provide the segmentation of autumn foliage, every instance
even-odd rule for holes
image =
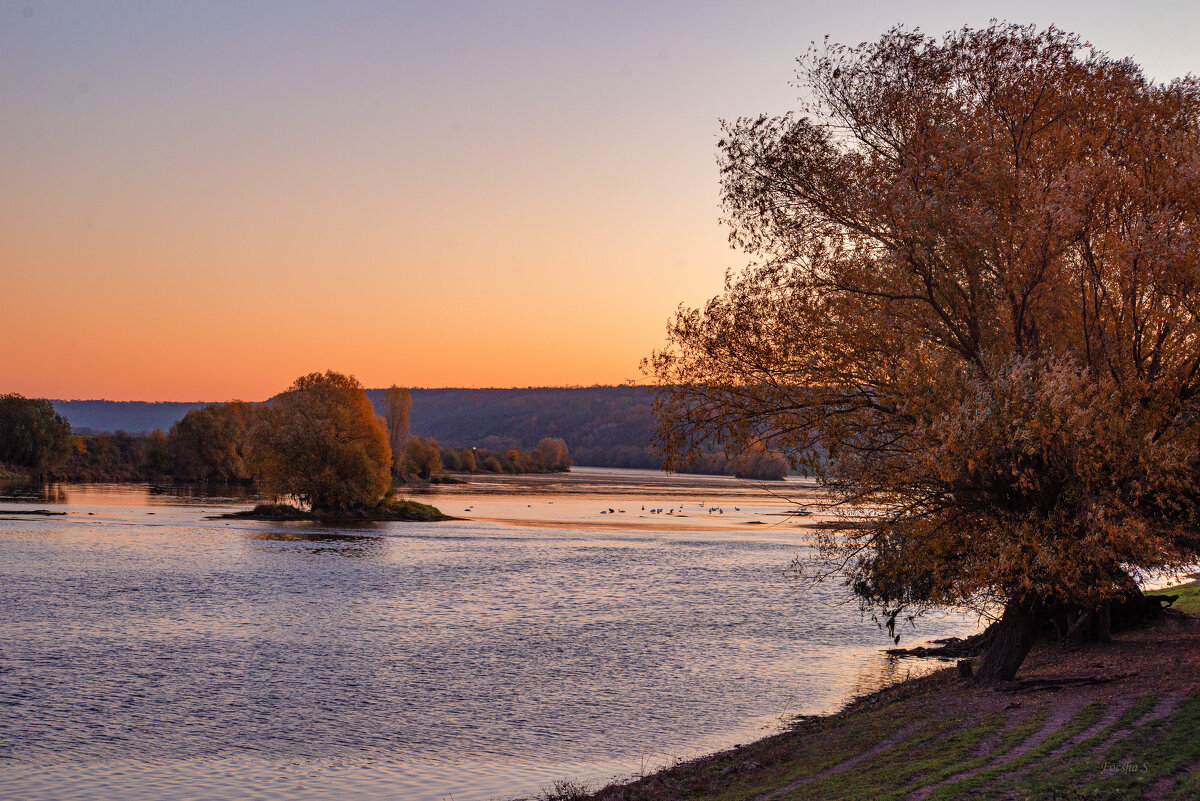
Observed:
[[[702,309],[681,309],[670,327],[668,345],[649,360],[658,386],[659,445],[672,464],[685,464],[710,442],[763,443],[817,476],[842,507],[879,509],[852,528],[823,535],[822,551],[869,607],[888,614],[943,605],[1005,610],[998,639],[983,661],[985,678],[1011,677],[1024,657],[1032,631],[1044,619],[1092,614],[1131,594],[1136,570],[1172,569],[1197,561],[1200,446],[1200,86],[1191,78],[1155,84],[1132,61],[1113,59],[1059,30],[997,24],[935,38],[897,28],[865,46],[813,49],[799,73],[811,102],[797,113],[727,123],[720,147],[723,199],[732,242],[757,258]]]
[[[0,466],[6,465],[28,469],[34,477],[42,478],[69,459],[74,447],[70,427],[66,420],[56,412],[49,401],[42,399],[29,399],[15,393],[0,395]]]
[[[254,421],[255,407],[247,403],[234,401],[226,404],[213,404],[187,412],[184,417],[172,426],[165,438],[166,453],[155,460],[157,443],[152,433],[148,449],[151,459],[161,471],[180,481],[231,483],[249,481],[247,433]]]
[[[542,439],[537,443],[536,451],[544,468],[551,471],[568,471],[572,465],[572,462],[567,445],[563,439],[556,437],[547,437]]]
[[[388,437],[389,446],[393,457],[392,472],[394,478],[405,481],[405,454],[411,431],[411,417],[412,401],[410,391],[394,385],[384,393],[384,419]]]
[[[378,505],[390,488],[392,457],[385,428],[356,378],[329,371],[299,377],[290,388],[256,410],[254,423],[249,432],[250,467],[258,489],[265,494],[277,497],[293,496],[316,512],[345,512]]]

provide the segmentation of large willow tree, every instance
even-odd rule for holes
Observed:
[[[823,536],[822,548],[867,606],[887,612],[945,606],[1003,609],[1000,625],[979,669],[983,679],[1011,678],[1029,650],[1035,629],[1052,614],[1086,614],[1130,593],[1137,571],[1179,567],[1197,560],[1197,497],[1200,485],[1200,88],[1191,77],[1163,85],[1147,79],[1136,64],[1100,53],[1060,30],[995,24],[984,30],[963,29],[939,39],[895,28],[875,43],[810,51],[799,73],[810,101],[799,113],[726,123],[720,154],[724,206],[733,244],[755,255],[753,265],[727,278],[725,291],[701,309],[681,309],[669,327],[668,345],[649,360],[658,386],[659,443],[671,465],[685,463],[713,441],[776,448],[816,475],[839,504],[875,510],[856,526]]]

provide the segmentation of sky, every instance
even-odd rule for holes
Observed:
[[[852,44],[876,38],[897,22],[933,34],[994,19],[1063,27],[1116,56],[1131,56],[1160,81],[1200,70],[1200,4],[1181,2],[651,2],[302,2],[49,2],[0,2],[0,390],[33,397],[162,400],[265,400],[305,373],[330,369],[354,374],[367,386],[546,386],[609,384],[643,380],[638,362],[665,341],[665,326],[679,304],[695,306],[721,291],[725,273],[750,259],[729,247],[720,219],[716,147],[721,119],[787,112],[800,103],[794,60],[824,38]]]

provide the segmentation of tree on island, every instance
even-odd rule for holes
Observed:
[[[318,513],[341,513],[379,506],[391,487],[392,456],[385,427],[356,378],[329,371],[300,377],[287,390],[257,409],[249,435],[251,472],[260,491],[275,498],[292,496]]]
[[[41,479],[66,462],[71,455],[73,446],[70,424],[55,411],[50,402],[44,399],[29,399],[14,393],[0,396],[0,464],[28,468],[36,479]]]
[[[1180,568],[1200,558],[1200,142],[1200,87],[1193,78],[1153,84],[1131,60],[1115,60],[1059,30],[995,24],[935,38],[897,28],[871,44],[811,50],[799,73],[812,98],[800,113],[727,123],[720,146],[723,202],[732,242],[757,258],[702,309],[681,309],[669,328],[668,345],[647,360],[657,385],[658,443],[669,463],[682,466],[714,440],[777,449],[815,476],[847,511],[869,505],[876,511],[820,535],[822,553],[867,607],[888,619],[942,605],[1003,611],[978,671],[983,681],[1012,678],[1041,626],[1092,621],[1103,636],[1110,605],[1137,595],[1137,571]]]

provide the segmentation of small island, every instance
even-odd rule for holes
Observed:
[[[235,519],[269,521],[314,521],[328,523],[355,522],[376,522],[397,521],[420,522],[446,521],[459,519],[444,514],[434,506],[407,500],[390,500],[373,507],[365,507],[347,510],[306,510],[293,505],[276,503],[259,504],[252,509],[214,516],[214,519]]]
[[[360,383],[354,377],[329,371],[300,377],[289,388],[258,408],[246,435],[248,469],[258,489],[272,500],[249,510],[219,516],[225,518],[282,521],[310,520],[324,522],[411,521],[427,522],[453,519],[431,505],[396,498],[393,483],[394,454],[384,420],[377,416]]]

